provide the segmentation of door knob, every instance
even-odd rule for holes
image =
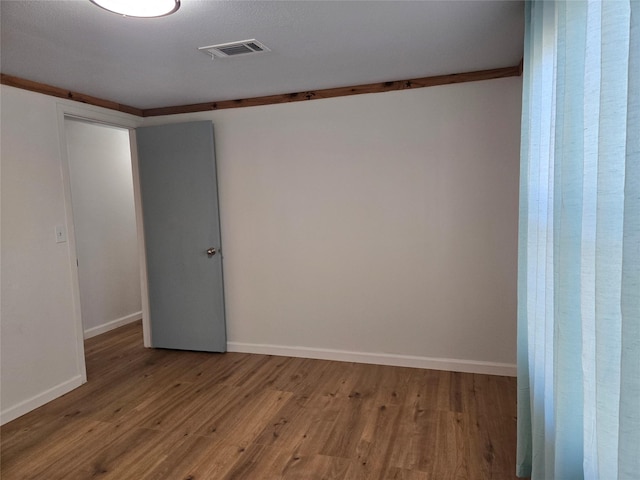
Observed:
[[[210,257],[214,256],[216,253],[216,248],[212,247],[208,249],[207,250],[206,252],[209,257]]]

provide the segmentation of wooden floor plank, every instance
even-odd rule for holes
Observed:
[[[0,475],[2,479],[143,479],[342,480],[515,479],[516,384],[513,378],[319,360],[235,353],[219,354],[143,348],[141,326],[138,322],[86,340],[88,383],[62,397],[1,427]]]
[[[318,455],[308,455],[310,456],[295,455],[286,466],[282,473],[282,479],[289,480],[343,480],[347,478],[346,475],[349,464],[348,460],[341,458]]]

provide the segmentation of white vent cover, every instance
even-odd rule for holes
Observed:
[[[224,58],[243,55],[261,53],[269,51],[271,50],[260,42],[254,39],[240,41],[202,47],[198,49],[209,54],[213,58]]]

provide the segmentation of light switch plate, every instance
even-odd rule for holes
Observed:
[[[58,225],[55,227],[55,231],[56,243],[63,243],[67,241],[67,237],[66,230],[64,225]]]

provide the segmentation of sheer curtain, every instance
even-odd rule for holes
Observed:
[[[522,128],[519,245],[518,376],[518,438],[517,475],[540,479],[640,479],[640,1],[634,0],[578,1],[527,1]]]

